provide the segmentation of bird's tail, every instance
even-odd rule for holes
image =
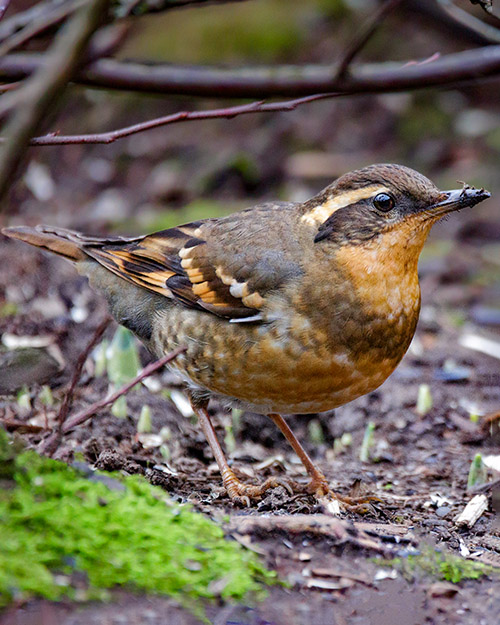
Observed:
[[[76,262],[84,259],[86,255],[82,248],[83,242],[79,233],[61,228],[56,228],[49,226],[38,225],[34,227],[21,226],[17,227],[3,228],[1,231],[5,236],[23,241],[62,256],[71,261]]]

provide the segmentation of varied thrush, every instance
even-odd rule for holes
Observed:
[[[325,475],[315,466],[280,414],[321,412],[340,406],[377,388],[391,374],[404,355],[414,335],[420,308],[420,290],[417,269],[419,255],[432,225],[447,213],[477,204],[490,196],[486,190],[470,188],[441,192],[429,179],[407,167],[391,164],[378,164],[345,174],[314,197],[302,203],[272,202],[254,206],[226,217],[201,220],[145,236],[102,238],[47,226],[6,228],[2,233],[56,253],[76,263],[78,270],[89,277],[91,285],[104,294],[117,321],[133,331],[157,357],[184,345],[186,349],[172,365],[185,378],[191,402],[220,469],[227,492],[233,498],[248,501],[281,482],[271,477],[260,486],[244,485],[229,467],[206,409],[210,397],[236,403],[252,411],[269,415],[299,456],[310,477],[309,491],[321,495],[331,493]]]

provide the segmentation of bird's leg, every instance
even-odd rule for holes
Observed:
[[[292,494],[289,484],[284,480],[272,477],[267,479],[264,483],[258,486],[245,484],[239,480],[229,465],[216,435],[214,428],[207,410],[208,401],[203,403],[198,401],[196,402],[192,401],[192,406],[198,418],[199,423],[210,446],[222,476],[223,484],[230,498],[234,500],[237,500],[249,505],[251,499],[259,499],[266,490],[279,486],[284,486]]]
[[[275,424],[282,432],[286,439],[300,459],[304,466],[311,480],[307,487],[308,492],[312,493],[318,496],[329,494],[331,491],[328,481],[322,472],[317,468],[288,425],[281,415],[277,414],[268,414]]]
[[[356,511],[359,506],[375,500],[380,500],[376,497],[370,496],[355,498],[340,495],[332,491],[326,478],[322,472],[317,468],[288,425],[281,415],[277,414],[269,414],[269,416],[281,431],[293,449],[300,459],[311,479],[307,487],[307,491],[319,498],[327,495],[336,499],[343,503],[348,508]]]

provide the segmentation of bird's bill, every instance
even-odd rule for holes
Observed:
[[[467,207],[471,207],[488,198],[492,195],[484,189],[479,189],[464,187],[463,189],[459,189],[442,192],[443,198],[441,201],[429,207],[426,212],[433,216],[437,217]]]

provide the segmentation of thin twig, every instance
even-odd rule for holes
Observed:
[[[0,57],[4,56],[16,48],[21,46],[36,37],[41,35],[50,28],[59,24],[78,9],[85,4],[85,0],[78,0],[71,4],[64,4],[56,8],[53,12],[49,13],[41,18],[28,24],[5,40],[0,46]]]
[[[367,23],[361,29],[351,43],[347,47],[338,65],[336,80],[341,80],[347,74],[349,67],[354,59],[381,25],[387,15],[395,9],[401,2],[401,0],[386,0],[382,5],[378,7]]]
[[[438,2],[445,12],[460,24],[477,33],[492,43],[500,43],[500,30],[497,28],[479,19],[478,18],[457,6],[450,0],[438,0]],[[493,14],[489,13],[490,17]]]
[[[333,92],[344,95],[406,91],[437,86],[444,87],[500,75],[500,44],[441,56],[433,63],[408,66],[409,60],[401,62],[356,64],[350,68],[349,74],[340,81],[334,80],[338,68],[334,65],[282,66],[235,69],[204,67],[179,67],[166,64],[154,65],[103,59],[90,64],[74,75],[73,82],[93,87],[141,92],[224,98],[241,98],[300,97],[321,93]],[[46,58],[38,54],[26,53],[9,54],[0,61],[0,80],[20,80],[40,69],[46,62]]]
[[[30,145],[36,146],[82,144],[108,144],[120,139],[142,132],[174,123],[221,118],[231,119],[238,116],[247,114],[286,111],[291,111],[301,105],[318,100],[335,97],[336,94],[318,94],[284,102],[267,103],[258,101],[242,105],[205,111],[182,111],[166,116],[150,120],[116,130],[103,133],[75,135],[58,135],[54,133],[31,139]]]
[[[46,58],[46,63],[19,89],[3,96],[0,105],[0,118],[14,108],[14,112],[5,129],[6,140],[0,150],[0,198],[5,194],[10,185],[32,137],[46,116],[48,111],[53,108],[62,92],[81,62],[91,36],[103,21],[110,0],[89,0],[89,2],[74,15],[57,37]]]
[[[0,93],[3,93],[8,91],[12,91],[19,88],[22,84],[22,82],[15,82],[11,83],[5,84],[0,85]]]
[[[358,529],[356,524],[324,514],[309,515],[299,514],[286,516],[232,516],[225,530],[231,532],[237,532],[241,534],[251,534],[255,533],[264,534],[268,531],[281,531],[292,535],[309,534],[326,537],[338,544],[350,543],[358,547],[386,554],[390,552],[390,548],[383,544],[381,540],[371,537],[362,529]]]
[[[64,434],[68,432],[89,419],[100,410],[113,403],[120,397],[128,392],[137,384],[173,360],[187,349],[185,346],[181,346],[154,362],[145,367],[137,376],[111,395],[94,403],[86,409],[77,414],[64,423],[62,430]]]
[[[57,417],[57,421],[60,430],[65,421],[73,402],[75,389],[81,377],[84,365],[90,353],[101,338],[108,326],[112,318],[108,316],[99,324],[91,339],[84,349],[78,357],[69,386],[62,403]]]
[[[0,20],[2,20],[10,4],[11,0],[0,0]]]
[[[43,22],[54,12],[59,11],[60,7],[70,5],[74,0],[43,0],[22,11],[17,12],[2,22],[0,26],[0,42],[2,42],[27,26],[34,23]]]
[[[205,5],[233,3],[247,1],[245,0],[128,0],[122,1],[117,4],[115,11],[119,16],[126,15],[143,15],[149,13],[153,13],[164,12],[168,10],[180,8],[186,8],[195,5]]]
[[[38,447],[40,453],[52,456],[59,447],[63,434],[63,427],[72,404],[75,390],[77,384],[80,379],[84,365],[91,351],[100,339],[108,326],[111,319],[108,315],[98,327],[89,343],[78,357],[69,386],[58,413],[55,427],[48,437],[42,440]]]
[[[4,428],[8,431],[18,431],[22,433],[38,433],[42,432],[46,430],[44,427],[27,423],[14,419],[10,419],[0,418],[0,422]]]

